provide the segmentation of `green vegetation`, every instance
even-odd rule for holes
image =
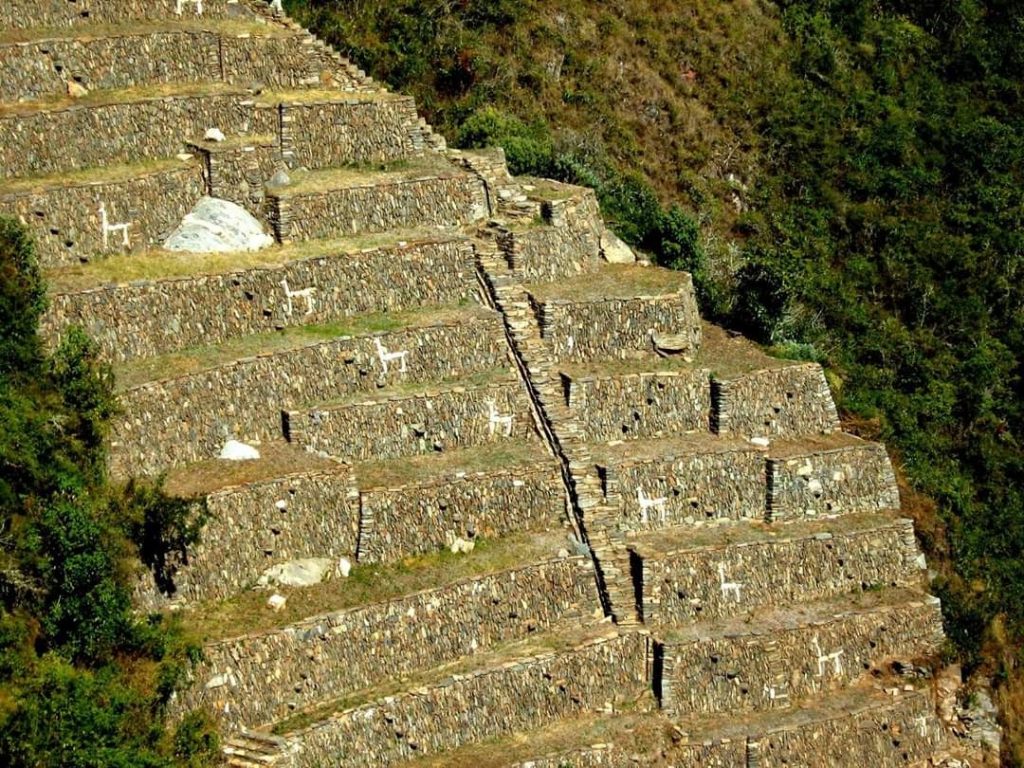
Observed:
[[[98,361],[94,344],[80,331],[72,331],[54,353],[45,353],[36,332],[45,293],[30,241],[18,225],[0,217],[0,764],[14,768],[155,768],[210,765],[217,744],[208,723],[201,716],[190,716],[172,731],[161,722],[168,699],[197,651],[182,640],[180,631],[157,618],[142,621],[130,611],[130,562],[141,555],[159,576],[170,577],[167,563],[197,535],[185,507],[150,486],[111,487],[105,478],[105,427],[115,408],[110,369]]]
[[[995,676],[1009,733],[1006,764],[1024,763],[1024,655],[1024,520],[1021,377],[1024,354],[1024,107],[1024,8],[1013,0],[960,0],[956,2],[841,0],[643,3],[638,0],[545,2],[293,0],[292,11],[381,80],[416,96],[432,123],[463,146],[504,145],[513,170],[595,186],[605,213],[623,238],[652,252],[660,263],[693,270],[705,314],[800,358],[824,361],[849,427],[890,444],[911,486],[905,501],[917,520],[944,599],[948,632],[967,668]]]

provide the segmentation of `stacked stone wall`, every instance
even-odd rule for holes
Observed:
[[[834,597],[856,590],[878,586],[913,586],[919,581],[923,559],[919,554],[911,520],[898,519],[868,530],[828,533],[799,538],[775,539],[686,550],[646,557],[639,553],[642,571],[642,597],[644,620],[657,624],[678,625],[748,614],[753,609],[790,605]],[[738,589],[729,588],[730,583],[739,585]]]
[[[507,351],[497,315],[482,311],[469,322],[454,322],[354,338],[346,337],[293,349],[236,360],[210,370],[145,384],[122,392],[119,399],[125,415],[115,422],[112,433],[112,468],[119,473],[154,473],[173,466],[214,457],[228,438],[257,442],[280,437],[283,409],[332,400],[359,392],[372,392],[382,386],[431,381],[468,375],[478,370],[489,370],[507,363]],[[389,364],[386,374],[376,348],[378,342],[386,350],[407,352],[404,373],[398,363]]]
[[[300,31],[294,30],[295,34],[263,36],[222,35],[220,39],[219,66],[223,81],[246,87],[256,84],[272,88],[295,88],[313,85],[346,91],[372,91],[376,86],[369,79],[354,73],[348,63],[331,55],[322,43]]]
[[[909,661],[936,654],[943,640],[941,615],[937,599],[872,609],[847,612],[780,629],[752,629],[741,633],[665,640],[661,703],[668,715],[738,713],[793,707],[809,697],[848,686],[885,662],[893,660]]]
[[[862,442],[834,450],[770,458],[767,462],[767,512],[770,520],[794,519],[806,516],[831,515],[854,511],[879,511],[900,509],[900,497],[892,466],[884,446],[876,443]]]
[[[592,642],[569,651],[546,654],[463,675],[454,676],[440,685],[394,696],[382,701],[341,713],[292,737],[301,748],[294,758],[294,768],[317,768],[324,764],[342,764],[356,768],[374,768],[511,733],[541,727],[557,719],[595,711],[640,698],[647,686],[647,638],[636,633]]]
[[[360,494],[361,526],[358,555],[361,562],[393,562],[409,555],[432,550],[450,543],[457,538],[469,539],[476,536],[495,538],[515,533],[556,527],[566,520],[566,500],[559,470],[553,459],[542,458],[532,463],[490,472],[475,472],[396,487],[380,487],[362,490]]]
[[[73,265],[104,255],[140,250],[161,242],[177,227],[182,218],[207,191],[200,163],[193,162],[162,170],[142,171],[128,180],[73,183],[0,196],[0,211],[18,219],[27,225],[35,237],[36,249],[41,265],[48,268]],[[109,224],[129,223],[127,247],[122,232],[109,232],[104,244],[100,204],[105,208]]]
[[[809,363],[747,373],[734,378],[714,378],[712,384],[712,427],[719,434],[733,433],[759,437],[786,438],[819,433],[831,433],[839,430],[838,415],[823,371],[819,365]]]
[[[173,157],[182,151],[186,141],[202,138],[208,129],[216,127],[229,136],[251,133],[271,134],[276,131],[271,110],[254,110],[251,97],[237,93],[166,97],[149,97],[123,103],[92,104],[83,103],[51,108],[37,108],[23,114],[16,111],[0,118],[0,145],[5,147],[5,166],[2,172],[8,177],[49,174],[92,167]],[[52,136],[78,136],[83,141],[53,141]]]
[[[222,274],[201,275],[103,287],[53,295],[40,327],[43,335],[54,341],[68,325],[79,324],[96,340],[107,360],[120,361],[161,354],[291,326],[326,323],[360,314],[398,311],[424,306],[453,305],[472,298],[476,289],[471,245],[458,239],[383,247],[359,253],[348,253],[291,261],[283,265]],[[312,310],[300,299],[295,300],[290,314],[281,281],[287,281],[291,291],[316,287]]]
[[[568,279],[596,268],[600,262],[600,246],[601,222],[596,197],[592,190],[587,189],[580,192],[576,198],[560,202],[557,215],[553,217],[549,214],[544,224],[529,227],[501,228],[496,233],[496,241],[510,268],[525,280],[538,281]]]
[[[709,429],[711,405],[710,372],[706,369],[696,369],[692,371],[630,374],[619,376],[597,376],[575,377],[563,373],[563,385],[568,392],[567,401],[581,429],[582,439],[591,442],[668,437],[692,431],[705,432]]]
[[[766,488],[763,451],[749,445],[728,443],[707,451],[671,453],[660,458],[641,461],[628,460],[600,467],[608,486],[617,488],[622,500],[619,528],[625,531],[647,530],[713,521],[763,518]],[[640,498],[649,502],[662,502],[643,509]]]
[[[355,163],[384,163],[409,158],[414,151],[409,130],[419,120],[413,98],[387,95],[357,100],[326,100],[315,102],[284,103],[280,109],[283,129],[282,151],[293,165],[314,169],[337,167]]]
[[[311,192],[277,192],[268,194],[269,215],[279,240],[283,242],[310,240],[425,226],[444,226],[467,225],[485,218],[489,214],[483,183],[468,175],[445,172],[434,176],[375,182]]]
[[[254,585],[262,574],[273,565],[298,559],[354,557],[357,544],[359,520],[358,497],[350,472],[340,468],[335,472],[321,471],[295,474],[268,481],[223,489],[206,497],[208,518],[202,530],[200,543],[190,549],[187,564],[181,564],[174,578],[174,593],[165,595],[149,576],[142,580],[134,595],[137,607],[154,611],[169,602],[186,603],[228,597]]]
[[[189,149],[204,159],[209,196],[231,201],[245,208],[257,218],[266,220],[265,202],[266,184],[278,170],[284,166],[276,137],[254,137],[251,141],[231,144],[227,146],[205,142],[189,144]]]
[[[661,334],[682,336],[686,344],[679,350],[681,354],[696,354],[701,338],[700,317],[689,275],[680,272],[681,279],[684,275],[688,283],[675,294],[656,296],[642,296],[624,299],[612,298],[589,301],[552,300],[534,302],[542,337],[549,345],[555,360],[576,362],[604,359],[639,357],[654,350],[651,330]]]
[[[526,395],[518,379],[481,386],[440,388],[410,396],[397,395],[387,398],[334,406],[326,406],[307,411],[287,411],[286,422],[288,439],[311,451],[354,460],[390,459],[516,440],[537,439]],[[498,416],[512,416],[510,427],[491,421],[491,402]]]
[[[534,564],[379,603],[315,617],[276,631],[205,645],[203,663],[194,672],[195,682],[175,705],[180,713],[199,706],[212,710],[229,726],[250,726],[269,723],[305,707],[479,653],[532,632],[544,632],[560,625],[591,621],[599,606],[590,558],[569,558]]]
[[[180,15],[177,0],[5,0],[0,9],[0,27],[13,29],[67,27],[78,27],[93,24],[113,24],[128,21],[140,21],[144,20],[161,21],[182,19],[239,17],[254,18],[246,3],[229,0],[203,0],[201,15],[194,0],[182,0]]]

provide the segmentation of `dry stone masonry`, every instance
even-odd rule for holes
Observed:
[[[511,177],[501,150],[451,150],[418,114],[413,99],[389,92],[266,0],[8,0],[0,6],[0,211],[29,227],[51,287],[42,333],[52,346],[75,325],[90,334],[119,377],[122,409],[110,437],[110,469],[116,478],[162,475],[204,523],[200,541],[157,573],[139,572],[135,600],[140,611],[176,611],[206,649],[171,708],[172,719],[202,707],[219,719],[226,766],[332,768],[405,765],[558,766],[982,766],[986,756],[934,696],[942,635],[938,601],[926,595],[926,569],[884,447],[844,434],[821,366],[774,360],[744,338],[701,322],[690,275],[649,266],[606,228],[593,191],[552,181]],[[249,214],[263,250],[212,254],[174,251],[167,239],[200,200]]]

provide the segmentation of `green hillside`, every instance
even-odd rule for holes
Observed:
[[[968,670],[996,680],[1015,765],[1024,759],[1024,681],[1019,670],[1024,629],[1024,517],[1021,376],[1024,357],[1024,8],[1020,2],[965,0],[954,3],[785,0],[781,2],[589,2],[396,0],[392,2],[294,0],[289,10],[381,80],[416,97],[422,110],[438,129],[461,146],[501,143],[515,172],[547,175],[597,187],[605,214],[627,240],[650,251],[660,263],[694,271],[706,315],[774,346],[777,353],[825,362],[849,429],[884,440],[895,450],[906,480],[904,507],[916,516],[945,607],[948,633]]]

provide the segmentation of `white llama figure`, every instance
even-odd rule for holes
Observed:
[[[287,280],[285,279],[280,283],[283,287],[286,299],[285,312],[286,316],[291,317],[293,314],[293,306],[292,299],[297,297],[305,299],[306,303],[306,308],[305,315],[309,315],[314,312],[315,306],[313,295],[317,292],[315,287],[310,287],[303,289],[294,291],[290,290]]]
[[[658,514],[659,522],[664,523],[666,520],[666,505],[667,499],[664,497],[652,498],[648,498],[645,494],[642,488],[637,488],[637,497],[641,513],[641,522],[645,524],[649,522],[649,510],[655,510]]]
[[[778,690],[775,686],[764,684],[763,688],[763,692],[768,698],[770,702],[785,700],[788,700],[788,693],[784,690]]]
[[[741,590],[744,583],[728,581],[726,575],[725,563],[718,564],[718,571],[720,578],[720,586],[723,598],[731,594],[737,603],[741,601]]]
[[[130,246],[130,240],[129,229],[131,225],[130,222],[110,224],[106,210],[105,203],[101,202],[99,206],[99,214],[101,222],[101,228],[103,248],[107,250],[109,242],[109,235],[120,232],[122,237],[122,246],[126,248]]]
[[[496,403],[494,399],[490,399],[487,404],[488,406],[488,433],[493,436],[498,428],[502,429],[504,436],[511,437],[513,426],[513,416],[510,414],[503,415],[498,412]]]
[[[406,359],[408,355],[407,351],[390,352],[384,347],[379,338],[374,338],[374,343],[385,374],[389,373],[388,362],[400,361],[400,372],[404,374],[407,370],[406,363]]]
[[[183,12],[183,7],[186,2],[191,2],[195,7],[196,15],[202,16],[203,12],[203,0],[176,0],[176,5],[175,9],[176,15],[181,16]]]
[[[827,654],[822,651],[818,637],[816,636],[812,639],[812,644],[817,657],[818,677],[823,677],[828,666],[831,663],[834,674],[840,675],[843,671],[841,658],[843,654],[843,648]]]

